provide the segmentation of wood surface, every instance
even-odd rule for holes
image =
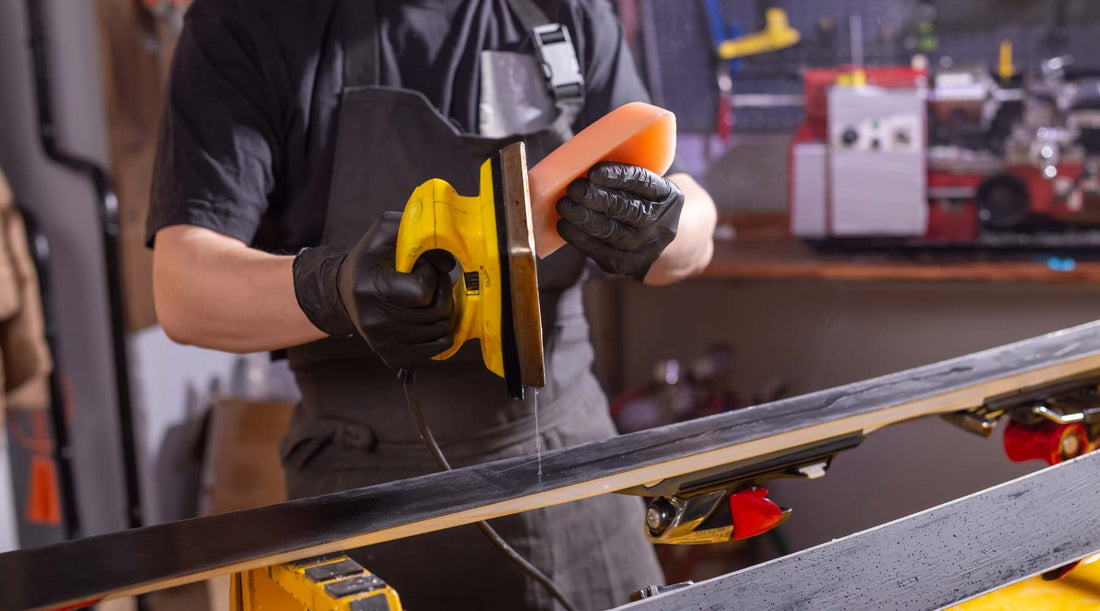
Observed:
[[[1100,260],[1077,260],[1072,271],[1056,271],[1047,265],[1046,258],[1037,252],[944,251],[842,251],[838,249],[826,252],[814,249],[789,234],[785,215],[765,214],[725,215],[722,223],[736,232],[736,238],[716,240],[714,260],[701,277],[713,279],[789,280],[797,279],[858,281],[957,282],[1100,283]]]
[[[164,588],[231,572],[376,543],[603,494],[852,433],[867,432],[908,419],[975,407],[992,398],[1100,371],[1100,322],[1090,324],[919,368],[777,402],[543,454],[540,469],[535,457],[523,457],[262,508],[108,535],[0,555],[0,609],[42,608],[105,595],[116,596]]]
[[[143,8],[141,0],[95,0],[99,37],[111,174],[119,200],[121,258],[127,315],[127,327],[132,333],[156,323],[152,294],[152,252],[145,247],[145,221],[148,209],[153,164],[167,77],[176,38],[170,27]]]
[[[894,610],[911,609],[940,609],[1077,560],[1100,550],[1100,453],[1093,453],[990,489],[863,532],[679,590],[621,607],[621,611],[704,611],[725,609],[778,610],[802,608],[824,611],[858,609]],[[1095,597],[1094,591],[1081,594]]]

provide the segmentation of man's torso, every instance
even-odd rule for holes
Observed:
[[[275,114],[284,123],[275,127],[282,140],[274,187],[254,245],[265,250],[291,252],[320,242],[331,178],[343,76],[339,0],[286,0],[272,4],[256,1],[237,1],[237,10],[214,5],[225,0],[196,3],[191,19],[249,20],[241,45],[249,50],[271,91],[259,93],[280,106]],[[380,85],[420,92],[462,132],[477,133],[481,52],[486,50],[529,51],[528,36],[506,0],[379,0]],[[577,12],[573,3],[562,0],[535,0],[549,18],[576,29]],[[387,209],[400,210],[405,202],[380,202]],[[583,37],[573,36],[578,47],[584,44]]]

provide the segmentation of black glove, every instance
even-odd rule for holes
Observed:
[[[653,264],[676,235],[684,200],[683,192],[669,180],[641,167],[615,162],[602,162],[592,167],[587,178],[579,178],[568,186],[566,196],[557,203],[557,211],[561,218],[556,227],[560,236],[596,262],[604,271],[643,280]]]
[[[401,213],[387,212],[370,228],[353,248],[327,247],[304,249],[296,258],[293,265],[296,296],[300,307],[314,325],[331,336],[346,336],[358,332],[387,366],[397,369],[414,365],[445,351],[453,345],[455,321],[450,271],[456,266],[453,257],[441,251],[430,252],[419,260],[409,275],[395,271],[395,252]]]

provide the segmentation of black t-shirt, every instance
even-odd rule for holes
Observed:
[[[342,59],[335,6],[340,0],[196,0],[188,13],[174,61],[155,168],[147,235],[150,245],[158,229],[177,224],[199,225],[267,250],[291,253],[320,242],[332,168],[342,76]],[[530,48],[527,34],[505,0],[379,0],[381,40],[381,84],[420,91],[442,112],[466,132],[476,132],[478,124],[479,55],[482,50],[520,51]],[[649,101],[608,0],[535,0],[549,18],[570,28],[586,82],[586,105],[574,126],[577,131],[618,106],[634,101]]]

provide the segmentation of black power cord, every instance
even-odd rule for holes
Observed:
[[[481,521],[476,524],[489,540],[496,547],[525,573],[541,585],[568,611],[577,611],[577,609],[551,579],[524,558],[501,537],[486,521]],[[414,368],[402,368],[399,373],[399,378],[402,382],[407,405],[415,421],[421,437],[439,468],[444,471],[452,471],[451,467],[435,439],[428,425],[413,391],[415,372]]]

